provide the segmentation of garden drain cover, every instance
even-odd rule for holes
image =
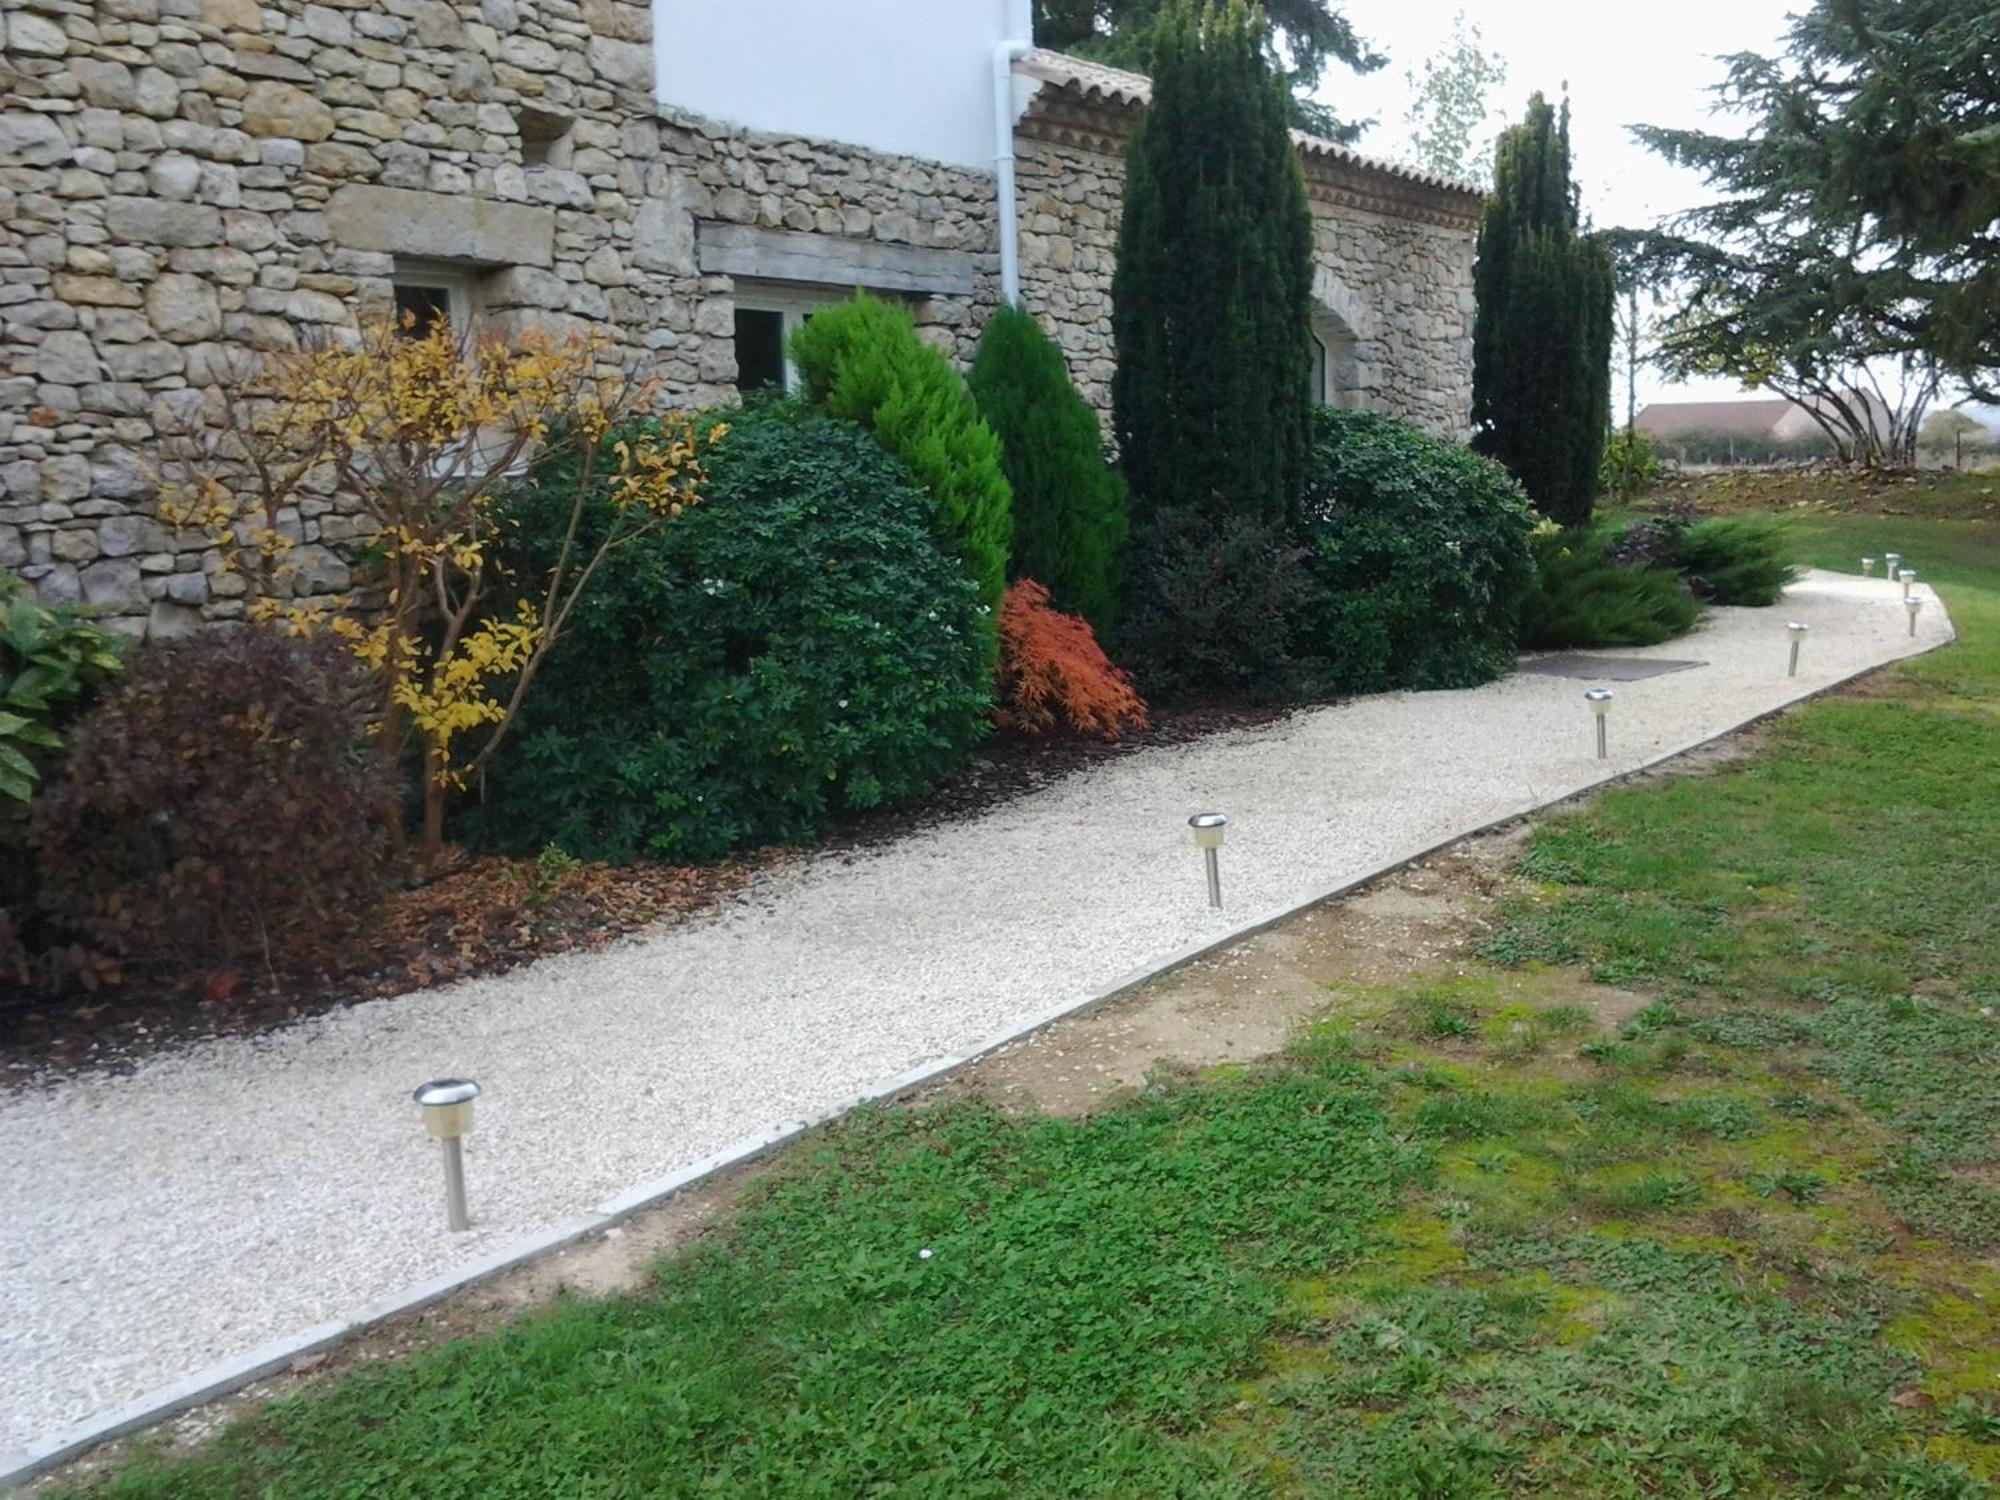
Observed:
[[[1517,667],[1523,673],[1548,675],[1592,681],[1631,682],[1707,665],[1701,661],[1614,657],[1571,653],[1522,660]]]

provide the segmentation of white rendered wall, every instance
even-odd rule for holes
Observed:
[[[812,137],[960,165],[991,168],[994,156],[990,70],[994,49],[1008,33],[1009,0],[653,0],[658,97],[663,104],[757,130]]]

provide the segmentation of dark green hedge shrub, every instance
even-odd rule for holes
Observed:
[[[1203,701],[1275,701],[1311,692],[1317,684],[1317,665],[1297,651],[1300,621],[1310,616],[1320,589],[1306,566],[1307,553],[1282,527],[1248,515],[1217,516],[1198,510],[1174,509],[1154,514],[1133,545],[1125,572],[1125,599],[1117,635],[1119,661],[1134,673],[1148,701],[1175,705]]]
[[[1011,497],[997,438],[982,420],[965,383],[944,354],[919,338],[908,310],[858,291],[851,300],[818,313],[794,335],[791,348],[809,404],[870,429],[882,446],[903,462],[919,488],[933,499],[935,529],[975,585],[986,614],[979,627],[990,667],[997,658],[998,614],[1005,588],[1012,528]]]
[[[1685,633],[1699,620],[1700,606],[1676,572],[1668,568],[1621,565],[1608,554],[1612,533],[1602,526],[1539,534],[1532,540],[1536,577],[1522,609],[1521,644],[1538,650],[1652,645]]]
[[[1071,382],[1062,351],[1025,311],[1002,305],[988,320],[967,380],[983,417],[998,438],[1013,499],[1013,537],[1009,577],[1035,580],[1047,589],[1057,610],[1084,616],[1101,636],[1107,632],[1116,609],[1118,561],[1127,535],[1127,495],[1123,479],[1107,464],[1098,417]]]
[[[1322,588],[1301,623],[1301,646],[1324,662],[1326,685],[1341,691],[1465,687],[1502,675],[1512,667],[1520,608],[1533,576],[1528,539],[1537,519],[1521,487],[1496,463],[1380,415],[1321,407],[1315,414],[1301,519],[1312,571]]]
[[[552,843],[589,858],[709,859],[752,844],[808,840],[838,814],[916,795],[954,769],[986,731],[991,682],[976,589],[932,534],[932,505],[903,468],[857,426],[782,403],[729,414],[730,431],[709,453],[703,500],[668,528],[615,554],[583,601],[527,701],[512,743],[488,774],[484,811],[473,820],[490,841],[525,851]],[[526,487],[508,499],[520,527],[510,547],[535,576],[556,544],[568,509]]]
[[[1766,606],[1774,604],[1798,572],[1791,560],[1781,524],[1772,518],[1751,516],[1705,520],[1686,528],[1676,564],[1697,595],[1721,605]]]

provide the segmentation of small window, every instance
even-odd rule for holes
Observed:
[[[1311,361],[1310,392],[1314,401],[1331,406],[1350,407],[1357,405],[1358,389],[1355,342],[1345,331],[1316,320],[1311,330],[1310,353]]]
[[[746,282],[738,284],[734,328],[738,391],[744,393],[760,389],[797,390],[797,373],[786,354],[792,334],[822,308],[844,299],[848,292],[797,285]]]
[[[777,310],[738,307],[735,313],[734,331],[738,390],[743,393],[769,389],[787,390],[791,384],[785,353],[785,314]]]
[[[410,338],[425,338],[442,322],[461,337],[468,332],[473,318],[468,274],[456,268],[399,262],[393,276],[393,299],[398,330]]]
[[[440,287],[398,284],[394,287],[398,329],[415,340],[427,337],[439,323],[450,321],[449,293]]]

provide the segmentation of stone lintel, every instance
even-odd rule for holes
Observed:
[[[938,295],[970,295],[976,287],[975,260],[969,251],[900,245],[819,233],[768,229],[714,221],[700,221],[697,232],[699,267],[703,273],[831,286]]]
[[[344,247],[414,257],[492,265],[550,266],[553,262],[555,219],[553,209],[461,195],[357,184],[339,188],[328,205],[328,224],[335,242]]]

